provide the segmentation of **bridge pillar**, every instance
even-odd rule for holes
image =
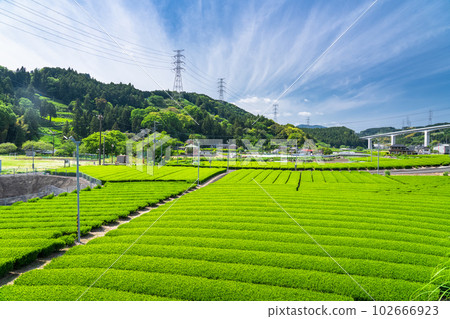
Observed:
[[[430,131],[424,131],[424,146],[427,147],[429,146],[430,140]]]
[[[368,149],[371,150],[372,150],[372,138],[368,138]]]
[[[391,145],[394,145],[396,142],[396,135],[392,135],[390,136],[391,138]]]

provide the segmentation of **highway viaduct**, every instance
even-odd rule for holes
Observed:
[[[420,128],[403,130],[399,131],[384,133],[367,136],[362,137],[360,138],[367,139],[368,141],[368,148],[372,150],[372,139],[374,139],[382,137],[390,137],[391,139],[391,145],[397,144],[396,143],[396,136],[406,134],[417,132],[423,132],[424,134],[424,146],[428,148],[430,141],[430,132],[442,129],[449,128],[450,128],[450,124],[447,124],[443,125],[439,125]]]

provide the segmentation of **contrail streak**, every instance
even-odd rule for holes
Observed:
[[[313,67],[339,40],[362,18],[366,15],[366,13],[379,1],[377,0],[376,0],[370,4],[369,7],[360,14],[346,29],[346,30],[339,35],[322,53],[302,72],[290,86],[283,91],[273,103],[274,104],[278,103],[278,102],[283,96],[287,94],[290,89]],[[271,106],[268,106],[261,115],[264,115]],[[252,124],[252,126],[259,120],[259,116]]]

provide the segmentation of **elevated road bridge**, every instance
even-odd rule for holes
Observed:
[[[424,146],[428,148],[430,141],[430,132],[447,128],[450,128],[450,124],[444,124],[446,125],[441,125],[425,127],[421,128],[410,129],[398,131],[383,133],[368,136],[360,137],[368,140],[368,147],[371,151],[372,149],[372,140],[377,138],[384,137],[390,137],[391,139],[391,143],[389,144],[393,145],[396,144],[396,136],[418,132],[423,132],[424,134]]]

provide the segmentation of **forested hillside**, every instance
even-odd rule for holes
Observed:
[[[333,147],[339,148],[340,146],[355,147],[361,146],[362,147],[367,147],[367,142],[359,138],[359,136],[352,130],[348,128],[344,127],[331,127],[327,128],[312,128],[314,129],[303,128],[302,130],[316,140],[321,141]]]
[[[230,103],[215,100],[205,95],[196,93],[155,91],[150,92],[138,90],[131,84],[105,84],[94,79],[88,74],[82,74],[72,69],[50,68],[35,69],[30,72],[23,68],[13,71],[0,66],[0,143],[9,142],[15,143],[19,147],[27,140],[37,140],[55,132],[81,139],[99,131],[100,125],[99,115],[103,116],[102,121],[102,130],[117,130],[122,132],[135,133],[144,128],[153,128],[154,124],[159,132],[163,131],[180,141],[195,137],[231,139],[236,138],[239,144],[241,139],[246,138],[254,141],[261,138],[296,138],[301,145],[305,138],[304,132],[292,125],[279,125],[267,118],[254,115]]]

